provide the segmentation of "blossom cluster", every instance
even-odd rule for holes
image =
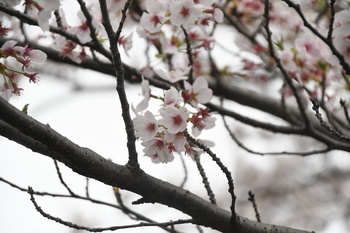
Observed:
[[[30,82],[38,82],[38,73],[31,72],[35,63],[41,63],[45,62],[47,57],[45,53],[39,50],[29,48],[28,45],[22,46],[16,45],[18,41],[11,40],[7,40],[0,49],[0,73],[2,77],[0,79],[0,96],[8,100],[10,99],[12,95],[20,95],[23,89],[17,85],[21,77],[28,77]],[[49,30],[50,23],[49,22],[53,11],[58,9],[60,5],[60,0],[45,1],[43,0],[28,0],[24,2],[28,14],[37,18],[38,26],[44,31]],[[10,20],[6,19],[6,15],[1,15],[0,22],[0,36],[5,38],[10,30],[10,28],[5,26],[5,21],[8,25]],[[17,6],[22,2],[19,0],[6,0],[2,3],[8,7],[15,7]]]
[[[186,54],[186,40],[190,41],[192,49],[192,54],[195,58],[199,57],[199,49],[203,49],[208,50],[212,49],[215,41],[210,31],[215,23],[221,23],[223,20],[223,13],[217,5],[217,1],[213,0],[183,0],[179,1],[169,0],[145,0],[145,12],[141,15],[140,23],[136,30],[140,36],[156,47],[158,51],[157,57],[164,60],[170,57],[174,60],[186,60],[185,56],[180,56]],[[204,65],[196,59],[192,67],[198,76],[203,75],[202,69]],[[181,68],[188,67],[188,64],[181,64]],[[187,39],[183,32],[186,29]]]
[[[193,136],[197,137],[203,129],[208,129],[214,126],[214,119],[206,108],[201,105],[210,101],[212,93],[205,78],[215,73],[223,77],[229,77],[233,79],[237,76],[265,81],[273,75],[276,64],[270,53],[266,36],[261,36],[264,24],[264,0],[238,0],[232,1],[204,0],[138,0],[137,10],[132,7],[128,9],[128,16],[124,22],[123,33],[129,29],[136,30],[137,33],[122,34],[115,43],[122,47],[127,55],[133,46],[133,40],[137,35],[146,41],[151,48],[145,54],[148,60],[146,66],[140,70],[147,78],[158,76],[173,85],[162,97],[153,96],[145,79],[142,84],[142,91],[144,98],[135,108],[136,115],[135,122],[136,133],[145,147],[145,154],[149,156],[156,162],[170,162],[173,158],[173,154],[183,152],[189,153],[194,148],[187,141],[184,135],[189,125]],[[307,90],[310,96],[317,97],[321,95],[330,103],[335,93],[333,88],[324,88],[338,83],[343,84],[342,90],[350,90],[345,82],[343,69],[331,50],[330,46],[305,27],[303,21],[295,10],[289,7],[282,1],[271,1],[269,26],[272,31],[276,54],[296,86]],[[42,0],[3,0],[5,7],[14,7],[22,2],[27,9],[26,13],[37,20],[42,31],[48,31],[53,26],[61,29],[72,36],[70,41],[65,35],[54,34],[47,38],[53,39],[54,48],[62,54],[78,63],[92,55],[99,60],[98,54],[87,49],[93,43],[100,42],[102,46],[109,47],[102,21],[102,17],[97,0],[86,0],[77,12],[78,22],[75,26],[68,23],[60,6],[63,1],[57,0],[48,1]],[[30,49],[26,46],[16,46],[15,42],[10,40],[4,44],[0,50],[0,71],[3,77],[0,82],[0,94],[7,99],[13,94],[20,94],[21,89],[18,85],[19,76],[27,76],[31,82],[37,81],[37,73],[30,73],[33,62],[40,63],[46,60],[46,55],[39,51]],[[215,41],[214,33],[215,24],[223,22],[224,14],[220,8],[223,8],[228,19],[232,16],[237,22],[244,26],[242,32],[235,36],[235,45],[257,56],[259,61],[239,55],[243,66],[237,73],[230,70],[231,65],[219,70],[216,66],[220,59],[209,59],[207,51],[213,49]],[[350,63],[350,9],[343,9],[336,13],[331,43],[343,55],[346,62]],[[107,0],[110,20],[114,29],[118,28],[123,8],[126,0]],[[307,17],[314,18],[320,14],[326,1],[300,1],[302,9]],[[156,115],[146,109],[151,98],[162,100],[162,104]],[[323,35],[328,35],[329,19],[311,25]],[[10,29],[0,18],[0,36],[5,36]],[[280,91],[286,96],[294,95],[289,88],[283,87]],[[242,36],[246,30],[248,34],[258,35],[248,43],[249,35]],[[87,22],[87,11],[91,17],[91,21]],[[52,17],[55,10],[56,21]],[[128,27],[135,25],[131,23],[137,23],[137,27]],[[43,38],[42,34],[37,37]]]
[[[293,80],[298,89],[304,89],[311,97],[324,98],[327,103],[335,103],[335,94],[341,94],[337,90],[342,89],[342,93],[349,89],[344,77],[343,68],[331,50],[329,43],[332,43],[348,64],[350,64],[350,30],[349,9],[340,10],[336,12],[333,27],[332,41],[327,44],[305,26],[302,19],[294,9],[289,7],[282,1],[271,1],[269,26],[272,33],[272,42],[274,43],[276,53],[282,63],[284,68]],[[239,73],[240,77],[250,80],[258,78],[259,81],[264,81],[274,76],[269,71],[276,64],[268,53],[270,53],[267,42],[262,40],[256,40],[255,44],[242,43],[246,38],[240,35],[236,37],[236,43],[241,49],[259,56],[259,61],[242,58],[243,69]],[[258,0],[241,0],[230,2],[225,9],[227,13],[233,15],[251,31],[257,31],[259,27],[263,27],[264,13],[264,1]],[[314,28],[322,35],[326,38],[329,31],[329,18],[324,17],[314,23],[311,22],[321,15],[327,5],[327,1],[300,1],[300,6],[304,15]],[[281,92],[286,98],[294,95],[291,89],[286,84],[281,88]],[[259,75],[265,68],[267,75],[263,73]],[[337,6],[341,7],[341,0]],[[349,94],[345,96],[348,98]]]
[[[338,58],[333,55],[329,45],[323,41],[303,25],[302,19],[293,11],[290,12],[296,19],[293,25],[289,25],[289,32],[281,30],[281,25],[276,25],[279,31],[278,38],[275,38],[275,42],[279,56],[284,66],[290,77],[294,79],[298,85],[306,90],[311,97],[323,98],[332,108],[336,97],[335,94],[339,96],[336,90],[339,86],[344,85],[343,69],[339,62]],[[348,18],[349,10],[343,10],[335,14],[334,31],[332,37],[334,46],[345,59],[348,64],[350,64],[349,54],[350,46],[349,20]],[[329,24],[329,21],[323,21],[318,25],[313,25],[321,34],[327,36]],[[312,5],[314,2],[309,3],[305,1],[304,10],[317,11],[317,7]],[[281,92],[287,96],[291,96],[293,92],[288,88],[284,88]],[[276,8],[273,15],[278,15],[279,18],[283,17],[280,10]],[[282,22],[278,18],[273,23]],[[287,20],[283,25],[288,25]]]
[[[67,39],[65,36],[58,35],[54,35],[54,48],[59,51],[60,51],[61,55],[69,58],[75,62],[80,63],[88,57],[92,55],[87,52],[84,45],[92,40],[91,35],[91,29],[87,21],[85,14],[80,9],[77,13],[78,23],[75,25],[68,24],[64,11],[60,7],[59,11],[60,19],[60,24],[59,26],[72,35],[77,36],[78,42]],[[99,5],[96,1],[91,0],[89,1],[85,1],[87,10],[90,14],[91,18],[91,25],[94,31],[95,36],[98,42],[107,47],[109,47],[106,33],[102,24],[102,17]],[[114,28],[117,28],[120,22],[122,10],[126,1],[124,0],[117,1],[113,0],[107,0],[107,2],[110,20]],[[133,32],[128,35],[121,35],[117,42],[124,50],[127,55],[129,50],[132,48],[132,40]],[[56,21],[52,25],[58,26]],[[127,21],[130,20],[128,16]]]
[[[142,92],[144,99],[135,108],[136,116],[134,120],[136,135],[143,143],[145,156],[149,156],[155,163],[166,163],[172,161],[175,153],[185,153],[193,156],[198,149],[189,143],[184,135],[188,127],[191,127],[191,134],[195,137],[199,136],[202,130],[214,127],[215,123],[215,118],[211,116],[208,109],[201,105],[210,102],[213,95],[212,90],[208,88],[205,72],[200,71],[201,62],[199,56],[199,49],[211,50],[215,41],[208,31],[215,22],[219,23],[223,21],[223,13],[217,6],[215,0],[185,0],[179,1],[167,0],[163,1],[157,0],[145,0],[145,10],[140,19],[140,23],[136,30],[139,35],[157,47],[159,52],[156,56],[164,61],[162,68],[155,68],[154,72],[160,77],[173,85],[169,90],[165,91],[164,96],[160,97],[154,96],[150,91],[147,79],[142,82]],[[156,115],[146,110],[151,97],[162,100],[162,104]],[[190,74],[197,77],[192,84],[187,81]],[[147,76],[152,76],[153,72],[143,72]],[[192,56],[193,60],[191,65],[188,56]],[[192,51],[187,50],[189,45]]]
[[[52,0],[48,1],[44,0],[27,0],[22,4],[25,5],[27,10],[28,10],[28,14],[29,14],[36,17],[37,19],[39,27],[44,31],[48,31],[50,26],[50,22],[49,21],[52,15],[52,12],[59,9],[60,5],[60,0]],[[14,7],[20,4],[22,0],[4,0],[4,4],[5,6]]]
[[[8,100],[13,95],[11,94],[19,95],[23,89],[18,86],[20,76],[29,78],[29,82],[36,82],[38,79],[38,73],[31,72],[34,63],[41,63],[45,62],[47,57],[45,53],[39,50],[28,48],[28,46],[16,46],[17,42],[12,40],[7,40],[0,49],[0,73],[3,77],[0,77],[0,96]]]
[[[350,16],[350,7],[349,9],[345,9],[341,11],[335,15],[335,23],[333,37],[333,41],[335,45],[338,50],[344,57],[347,63],[350,64],[350,19],[349,14]]]
[[[192,85],[185,80],[185,89],[180,91],[173,87],[166,91],[162,97],[153,96],[149,87],[148,80],[143,80],[142,87],[143,100],[138,104],[134,110],[136,116],[134,119],[135,135],[142,141],[143,149],[145,156],[149,156],[154,163],[164,163],[171,162],[174,158],[174,153],[179,153],[184,152],[193,157],[195,149],[187,140],[185,136],[185,132],[190,124],[192,135],[196,137],[200,135],[201,131],[205,129],[209,129],[215,126],[215,118],[211,116],[207,108],[200,107],[199,104],[204,104],[210,101],[213,95],[212,90],[208,88],[208,84],[205,77],[201,76],[196,79]],[[162,103],[156,115],[147,110],[149,101],[151,97],[161,100]]]

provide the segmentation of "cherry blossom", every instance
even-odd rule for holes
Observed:
[[[78,47],[76,43],[70,40],[67,40],[65,37],[61,36],[57,36],[54,40],[54,48],[59,51],[62,56],[68,57],[72,60],[78,63],[81,63],[82,60],[81,59],[79,56],[79,54],[76,49]]]
[[[133,45],[132,41],[133,33],[131,33],[127,36],[122,35],[118,40],[118,44],[122,46],[124,49],[125,52],[129,57],[128,52],[132,47]]]
[[[14,56],[18,53],[23,53],[25,49],[23,47],[19,46],[15,46],[17,43],[17,41],[13,40],[8,40],[2,45],[1,49],[5,52],[6,56]]]
[[[223,12],[219,8],[215,8],[213,14],[213,16],[216,22],[221,23],[223,22],[224,16]]]
[[[236,2],[239,4],[234,5],[235,9],[240,16],[242,21],[248,26],[249,24],[249,27],[252,23],[254,24],[259,23],[255,20],[253,19],[258,19],[263,13],[264,8],[263,1],[249,0],[241,0]]]
[[[24,57],[28,57],[33,62],[40,63],[44,63],[46,61],[47,57],[47,55],[43,52],[41,50],[33,49],[25,47],[25,49],[24,54],[23,52]]]
[[[167,90],[164,96],[164,105],[169,105],[173,106],[178,107],[181,102],[183,102],[183,99],[179,91],[176,90],[176,88],[172,87],[168,90]]]
[[[341,11],[335,15],[335,26],[333,35],[334,43],[337,49],[343,54],[346,60],[350,65],[350,18],[349,20],[350,9],[345,10]]]
[[[38,17],[38,24],[40,28],[44,31],[48,31],[50,27],[50,25],[49,21],[52,15],[51,13],[52,13],[51,11],[41,10],[40,12],[39,10]]]
[[[150,95],[151,91],[149,87],[149,81],[144,79],[143,79],[141,83],[142,91],[141,95],[142,94],[144,98],[142,100],[136,107],[135,110],[135,112],[139,112],[144,110],[147,109],[151,94]]]
[[[177,153],[181,152],[185,152],[186,150],[185,146],[187,143],[186,137],[185,137],[183,132],[179,132],[175,134],[173,134],[166,132],[164,138],[164,139],[168,144],[171,143],[172,145],[172,151],[176,151]]]
[[[67,31],[77,36],[80,42],[82,43],[86,43],[90,41],[91,41],[90,30],[86,22],[86,19],[82,11],[79,11],[77,15],[80,21],[80,24],[77,26],[71,27],[67,29]],[[99,27],[99,23],[93,17],[92,23],[95,29],[97,30]]]
[[[0,84],[0,95],[8,101],[13,94],[20,95],[23,89],[18,86],[18,84],[20,77],[28,77],[30,82],[38,82],[38,73],[31,73],[30,71],[34,63],[41,63],[45,62],[47,57],[45,53],[39,50],[28,48],[28,46],[17,46],[17,41],[11,40],[7,40],[0,49],[0,73],[2,76]]]
[[[4,84],[4,79],[0,79],[0,97],[4,98],[7,102],[11,97],[13,92],[9,86],[8,84],[7,86],[5,82]]]
[[[199,102],[200,103],[204,104],[209,102],[212,98],[213,97],[213,93],[211,89],[209,88],[208,87],[208,83],[205,77],[201,76],[199,76],[192,85],[187,82],[185,82],[185,87],[186,91],[184,92],[183,93],[183,97],[186,102],[190,102],[195,106],[197,106]]]
[[[24,47],[20,46],[16,46],[17,42],[13,40],[9,40],[5,42],[1,48],[0,53],[0,58],[3,57],[7,58],[8,57],[12,57],[16,59],[17,61],[23,65],[23,68],[30,69],[32,68],[32,63],[42,63],[46,61],[47,57],[47,55],[43,52],[39,50],[35,49],[28,48],[27,45]]]
[[[189,144],[185,144],[185,153],[191,157],[193,160],[195,156],[199,156],[204,151],[196,146],[190,146]],[[212,147],[216,145],[215,144],[213,141],[208,140],[198,139],[198,142],[208,147]]]
[[[331,55],[330,51],[321,40],[314,35],[309,31],[306,31],[300,35],[295,41],[295,47],[299,53],[305,54],[305,56],[307,56],[306,60],[311,63],[312,63],[318,60],[326,60]]]
[[[10,28],[4,26],[2,21],[0,21],[0,36],[2,37],[7,35],[7,34],[10,30]]]
[[[146,111],[144,115],[136,115],[136,116],[133,121],[134,123],[135,131],[135,135],[145,141],[149,140],[155,137],[158,131],[158,123],[154,116],[150,111]]]
[[[155,69],[155,72],[162,78],[172,83],[175,83],[181,80],[187,80],[188,77],[185,75],[189,72],[190,68],[188,68],[184,70],[179,69],[171,70],[170,71],[161,69]]]
[[[198,137],[204,128],[205,129],[210,129],[214,127],[215,125],[216,118],[215,118],[211,116],[210,115],[207,108],[205,109],[200,109],[197,113],[192,116],[190,120],[193,125],[192,128],[192,132],[191,132],[194,137]]]
[[[185,130],[187,126],[187,120],[189,115],[189,111],[184,107],[177,108],[173,106],[169,105],[168,105],[161,109],[160,114],[162,115],[163,119],[159,120],[159,123],[166,127],[168,132],[171,133],[175,134],[177,133]]]
[[[165,5],[160,2],[161,1],[153,0],[147,0],[146,3],[146,8],[147,12],[144,12],[141,17],[140,22],[140,23],[148,32],[153,33],[159,32],[166,19],[163,14],[165,13]]]
[[[60,6],[60,0],[54,0],[48,1],[44,0],[40,0],[32,1],[30,0],[25,2],[25,3],[30,10],[34,11],[38,11],[37,15],[38,19],[38,24],[40,28],[44,31],[48,31],[50,26],[50,22],[49,21],[51,17],[54,10],[58,10]]]
[[[213,8],[212,4],[216,1],[205,1],[201,0],[203,1],[198,1],[198,3],[202,4],[202,12],[207,13],[203,15],[202,18],[206,18],[211,19],[213,18],[217,23],[222,23],[223,21],[224,15],[221,9],[215,7]]]
[[[151,139],[151,140],[143,142],[142,141],[142,145],[146,148],[143,149],[144,155],[150,157],[154,163],[167,163],[173,161],[174,159],[173,153],[169,149],[167,145],[164,141],[163,139]]]
[[[170,11],[171,14],[170,19],[173,25],[177,26],[181,26],[181,25],[186,27],[192,25],[197,18],[201,15],[201,10],[197,4],[194,4],[193,0],[183,0],[181,1],[173,1],[171,2],[169,7]]]

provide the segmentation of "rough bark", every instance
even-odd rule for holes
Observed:
[[[63,163],[77,173],[97,180],[108,185],[128,190],[138,194],[142,196],[142,202],[151,203],[159,203],[176,209],[191,216],[198,224],[218,230],[222,232],[259,233],[279,232],[284,233],[301,233],[306,231],[299,230],[286,227],[266,224],[257,222],[238,216],[235,223],[230,223],[231,213],[208,202],[188,191],[153,177],[138,169],[136,170],[128,166],[118,165],[104,158],[88,148],[83,148],[72,142],[58,133],[49,126],[41,123],[20,111],[5,101],[4,99],[0,98],[0,106],[1,112],[0,119],[0,134],[34,151],[55,159]]]

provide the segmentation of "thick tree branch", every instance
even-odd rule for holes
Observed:
[[[227,232],[252,233],[250,232],[263,233],[277,232],[286,233],[306,233],[307,231],[298,230],[280,226],[271,225],[260,223],[241,217],[238,214],[236,220],[240,227],[234,230],[233,226],[239,226],[230,224],[231,213],[214,205],[183,189],[148,175],[142,172],[136,174],[127,166],[122,166],[114,163],[106,159],[89,149],[80,147],[59,134],[48,126],[43,124],[24,114],[0,97],[0,108],[2,112],[0,119],[18,130],[29,137],[45,145],[48,150],[43,154],[59,161],[63,163],[77,173],[97,180],[113,187],[117,187],[131,191],[140,195],[146,200],[150,202],[155,202],[172,207],[187,214],[193,218],[196,224],[213,228],[222,232]],[[36,145],[23,142],[28,148],[38,152]],[[21,144],[23,139],[17,137],[16,141]]]

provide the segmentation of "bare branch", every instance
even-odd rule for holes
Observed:
[[[104,49],[101,47],[103,47],[99,41],[96,35],[96,30],[92,23],[93,18],[86,6],[85,2],[82,0],[77,0],[84,15],[86,19],[86,23],[89,28],[90,32],[90,36],[92,39],[92,40],[96,47],[99,47],[100,49]]]
[[[185,135],[188,140],[210,155],[213,161],[218,165],[225,175],[228,182],[229,188],[228,190],[231,196],[231,204],[230,208],[231,212],[231,222],[234,222],[235,216],[236,218],[235,205],[236,197],[234,193],[234,185],[231,173],[230,172],[227,168],[221,161],[210,149],[188,134],[188,132],[185,132]]]
[[[89,198],[90,198],[89,189],[89,179],[90,178],[86,177],[86,184],[85,189],[86,197]]]
[[[115,231],[117,230],[124,229],[142,227],[159,226],[168,227],[166,226],[171,226],[179,224],[184,224],[193,223],[193,220],[189,219],[190,220],[179,220],[167,222],[159,223],[146,223],[142,222],[138,224],[125,225],[121,226],[114,226],[102,228],[95,228],[78,225],[61,219],[57,217],[55,217],[43,211],[42,209],[37,203],[34,197],[34,192],[32,188],[28,186],[28,194],[29,192],[31,198],[30,199],[38,212],[44,217],[66,226],[72,228],[80,230],[85,230],[91,232]]]
[[[229,133],[230,136],[237,145],[249,153],[259,155],[290,155],[307,156],[316,154],[320,154],[325,153],[331,151],[331,149],[332,148],[328,147],[324,149],[315,150],[303,152],[289,152],[285,151],[277,152],[263,152],[255,151],[249,148],[242,143],[230,129],[223,115],[222,117],[223,121],[226,129]]]
[[[344,113],[344,114],[349,125],[350,125],[350,119],[348,110],[345,104],[345,100],[340,99],[342,100],[340,100],[340,105],[342,106]]]
[[[129,105],[125,91],[124,80],[124,70],[119,51],[117,46],[117,42],[121,32],[126,16],[126,12],[130,4],[130,0],[126,1],[123,11],[123,15],[120,23],[118,29],[117,33],[114,33],[113,28],[110,22],[107,5],[105,0],[100,0],[100,6],[103,19],[103,24],[107,33],[110,43],[110,49],[112,53],[113,61],[117,79],[117,87],[116,87],[119,97],[121,104],[122,110],[122,114],[125,125],[125,129],[127,134],[127,146],[129,154],[129,158],[128,165],[136,169],[139,169],[138,159],[138,155],[136,149],[135,143],[136,139],[134,132],[134,128],[132,120],[130,114],[130,110]]]
[[[266,0],[265,3],[264,17],[265,19],[265,29],[267,33],[267,39],[269,47],[269,51],[271,56],[275,61],[277,65],[277,66],[282,73],[285,81],[289,84],[288,85],[291,89],[292,90],[298,104],[298,107],[302,116],[304,122],[304,126],[307,130],[310,126],[310,122],[308,117],[306,113],[305,106],[299,93],[297,89],[294,85],[292,81],[292,79],[284,68],[280,60],[275,53],[273,44],[272,39],[272,33],[269,27],[270,17],[269,13],[270,9],[270,4],[269,0]]]
[[[180,185],[179,187],[184,188],[185,183],[186,184],[188,177],[188,170],[184,159],[183,156],[180,156],[181,161],[184,171],[184,176],[183,180]]]
[[[191,46],[190,40],[188,34],[186,30],[182,25],[181,27],[185,36],[186,46],[187,55],[189,60],[190,69],[189,73],[188,78],[189,83],[193,83],[193,62],[194,64],[193,58]]]
[[[76,196],[76,195],[69,187],[63,179],[62,175],[59,168],[58,164],[56,160],[53,160],[54,162],[57,173],[58,176],[60,181],[62,184],[67,190],[70,194],[72,196]]]
[[[202,178],[202,183],[203,183],[209,197],[210,202],[215,205],[217,204],[216,201],[215,196],[210,186],[210,185],[209,181],[207,177],[204,169],[200,162],[200,156],[197,152],[194,156],[194,159],[196,163],[198,170]]]
[[[334,27],[335,15],[335,11],[334,7],[336,0],[331,0],[329,6],[330,4],[330,20],[328,29],[327,40],[330,41],[332,40],[332,38]]]
[[[320,106],[318,100],[315,98],[310,98],[311,101],[313,105],[312,109],[315,111],[315,115],[319,121],[322,127],[323,127],[331,133],[342,141],[349,142],[350,142],[350,138],[345,136],[340,133],[335,129],[330,127],[323,119],[321,113],[320,115],[319,108]]]
[[[299,127],[291,126],[289,127],[276,125],[264,122],[255,120],[251,118],[244,116],[241,115],[235,112],[231,111],[227,109],[211,103],[206,104],[206,105],[211,111],[215,111],[222,115],[229,116],[245,124],[249,125],[266,130],[277,133],[290,134],[296,134],[300,135],[304,134],[304,129]]]
[[[248,199],[251,203],[252,202],[253,207],[255,212],[256,217],[258,222],[261,222],[260,214],[259,213],[255,198],[255,196],[250,190],[248,193],[249,197]]]
[[[55,10],[54,13],[56,19],[56,23],[59,28],[63,28],[62,19],[60,15],[59,10]]]
[[[88,197],[90,196],[85,197],[75,194],[77,195],[68,195],[51,193],[47,192],[43,192],[33,191],[33,194],[39,196],[46,196],[64,198],[70,198],[82,200],[91,202],[92,203],[110,207],[115,208],[124,212],[125,211],[130,218],[136,220],[145,221],[151,223],[156,223],[155,221],[137,212],[136,212],[129,208],[125,206],[120,206],[106,202],[99,200]],[[17,185],[1,177],[0,176],[0,181],[5,183],[9,185],[14,188],[24,192],[28,192],[28,189],[20,187]],[[165,230],[169,231],[168,227],[163,226],[159,226]]]

